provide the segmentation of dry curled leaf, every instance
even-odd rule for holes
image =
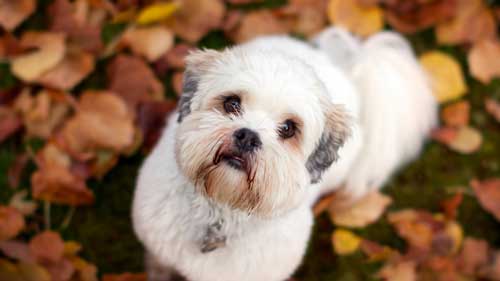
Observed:
[[[155,61],[163,55],[170,49],[171,49],[174,43],[174,34],[170,30],[163,26],[157,25],[159,26],[141,27],[132,27],[125,32],[122,38],[123,43],[127,46],[137,55],[145,57],[149,62]]]
[[[102,280],[103,281],[146,281],[147,277],[145,273],[124,273],[120,274],[107,274],[103,275]]]
[[[94,70],[94,58],[91,54],[84,52],[73,50],[69,50],[63,60],[52,69],[41,76],[36,80],[41,84],[47,87],[62,90],[70,90],[78,84]]]
[[[260,10],[258,11],[250,12],[242,16],[241,20],[234,30],[229,32],[229,36],[237,43],[245,42],[262,35],[283,34],[287,32],[286,26],[277,19],[273,14],[273,13],[267,10]]]
[[[142,132],[144,141],[143,146],[147,149],[152,148],[156,143],[159,138],[164,127],[168,116],[176,107],[175,102],[171,101],[153,101],[140,104],[137,115],[137,124],[139,128]]]
[[[420,62],[430,76],[434,94],[440,103],[456,99],[466,94],[467,88],[462,70],[459,64],[454,57],[439,51],[432,51],[423,54],[420,58]]]
[[[456,10],[456,14],[453,18],[438,25],[435,30],[438,43],[443,44],[454,44],[471,43],[476,42],[482,39],[495,38],[496,36],[496,25],[493,13],[486,5],[485,0],[457,0]]]
[[[198,41],[211,30],[220,27],[226,10],[224,3],[220,0],[183,0],[179,9],[170,20],[170,26],[177,36],[191,43],[194,43]]]
[[[363,37],[366,37],[379,31],[383,28],[383,14],[381,9],[377,6],[363,6],[356,1],[346,0],[330,0],[327,10],[328,18],[332,24],[341,26],[353,33]]]
[[[361,244],[361,238],[356,235],[348,230],[340,229],[336,229],[332,235],[332,242],[335,253],[339,255],[348,255],[353,253],[357,251]]]
[[[430,249],[432,245],[433,233],[433,222],[432,215],[425,212],[418,212],[414,210],[404,210],[400,211],[394,212],[388,214],[388,220],[396,229],[399,235],[407,241],[412,247],[416,247],[422,249]]]
[[[20,43],[23,48],[36,48],[36,50],[19,56],[13,59],[11,66],[11,69],[14,75],[26,82],[34,82],[42,75],[56,66],[64,57],[66,50],[64,35],[59,33],[43,32],[27,32],[22,35]]]
[[[374,242],[364,239],[363,239],[360,246],[361,251],[369,258],[369,261],[374,262],[384,261],[394,259],[400,256],[400,255],[397,251],[397,250],[392,249],[389,247],[380,245]]]
[[[456,0],[439,0],[431,1],[409,0],[392,0],[390,1],[384,1],[385,5],[385,13],[387,20],[391,26],[399,32],[408,33],[413,33],[433,26],[448,19],[455,14],[455,10]]]
[[[14,0],[16,1],[8,0],[0,0],[0,24],[5,30],[9,31],[13,30],[35,11],[36,5],[35,0]]]
[[[386,265],[379,271],[377,275],[381,278],[386,281],[417,281],[416,263],[412,261],[402,261],[404,262],[391,263]]]
[[[4,206],[0,206],[0,241],[7,240],[13,238],[19,234],[25,227],[25,223],[23,215],[16,209],[12,207]]]
[[[467,101],[460,101],[445,106],[441,113],[441,117],[445,124],[450,127],[462,127],[468,125],[469,121],[470,113],[470,103]]]
[[[343,206],[334,203],[330,205],[329,209],[330,217],[335,224],[344,227],[364,227],[376,221],[381,217],[388,205],[392,202],[391,198],[378,192],[372,192],[357,201],[347,206]]]
[[[473,44],[473,48],[469,51],[468,56],[469,71],[473,77],[486,84],[490,82],[494,78],[500,77],[500,60],[498,59],[500,56],[500,42],[497,40],[482,40]]]
[[[492,98],[487,98],[485,101],[485,107],[487,112],[491,115],[499,122],[500,122],[500,103],[495,100],[491,99]],[[0,139],[1,141],[1,137]]]
[[[162,100],[164,89],[162,84],[156,77],[147,64],[139,58],[126,55],[118,55],[107,68],[107,73],[109,81],[109,90],[120,95],[125,101],[133,112],[135,112],[137,105],[141,102],[156,100]]]
[[[484,209],[492,214],[496,219],[500,221],[500,178],[490,178],[492,179],[481,180],[483,181],[476,180],[472,180],[470,184],[474,191],[481,205]]]
[[[37,261],[42,262],[57,262],[61,260],[63,256],[64,250],[64,243],[59,233],[51,231],[45,231],[38,234],[31,239],[29,243],[29,247],[33,255]]]

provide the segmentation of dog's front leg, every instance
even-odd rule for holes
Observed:
[[[145,253],[145,265],[147,276],[147,281],[186,281],[186,279],[179,275],[175,269],[167,265],[160,264],[156,258],[150,253],[147,250]]]

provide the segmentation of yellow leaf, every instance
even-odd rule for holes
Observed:
[[[66,241],[64,244],[64,255],[67,256],[74,256],[78,254],[78,253],[82,248],[81,244],[75,241]]]
[[[456,137],[447,145],[452,149],[458,152],[465,154],[469,154],[477,151],[480,147],[482,143],[482,136],[480,132],[476,129],[468,126],[458,129]]]
[[[433,51],[423,54],[420,58],[420,62],[430,76],[434,94],[439,102],[442,103],[459,98],[467,93],[467,88],[461,68],[458,62],[451,56],[438,51]]]
[[[341,26],[358,35],[365,37],[375,33],[382,29],[384,23],[382,10],[377,6],[372,6],[368,7],[360,5],[358,1],[348,0],[330,0],[327,11],[329,19],[332,24]]]
[[[136,20],[137,23],[143,25],[161,21],[167,18],[173,14],[177,10],[179,6],[177,2],[171,2],[167,3],[157,3],[149,6],[143,9],[139,14]]]
[[[463,240],[463,232],[462,228],[458,223],[454,221],[451,221],[446,224],[445,232],[452,238],[453,242],[452,253],[457,253],[460,248],[461,248]]]
[[[353,253],[359,249],[361,242],[361,238],[349,231],[344,229],[336,229],[332,235],[332,242],[335,253],[342,255],[348,255]]]

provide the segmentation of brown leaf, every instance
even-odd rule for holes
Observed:
[[[492,253],[490,258],[488,264],[480,268],[478,276],[479,276],[488,280],[500,280],[499,278],[500,274],[500,250],[499,252],[498,250],[493,253]]]
[[[500,56],[500,42],[497,40],[483,40],[476,42],[473,46],[473,48],[469,51],[468,56],[469,71],[473,77],[486,84],[490,82],[493,78],[500,77],[500,60],[498,59]]]
[[[280,22],[273,14],[270,10],[260,10],[247,13],[242,18],[240,23],[235,30],[229,33],[230,38],[237,43],[240,43],[248,41],[256,37],[264,35],[281,34],[287,33],[288,31],[285,25]]]
[[[56,262],[45,263],[45,267],[50,274],[52,278],[52,281],[69,281],[75,272],[75,268],[74,266],[69,259],[65,258],[63,258]]]
[[[63,60],[52,69],[41,76],[37,81],[47,87],[63,90],[70,90],[78,84],[94,70],[94,57],[88,53],[77,51],[69,51]]]
[[[310,37],[314,35],[323,29],[327,23],[327,17],[324,11],[327,9],[327,2],[323,0],[290,0],[286,6],[278,10],[279,16],[286,24],[292,32]]]
[[[361,243],[360,248],[363,253],[368,257],[370,262],[376,262],[395,259],[399,257],[400,255],[397,251],[386,246],[383,246],[371,241],[364,239]]]
[[[33,255],[38,262],[50,262],[55,263],[59,262],[63,258],[64,248],[64,243],[59,233],[51,231],[45,231],[38,234],[31,239],[29,243],[29,247]]]
[[[25,223],[24,218],[20,212],[16,209],[12,207],[2,206],[0,204],[0,241],[7,240],[11,239],[18,235],[25,227]]]
[[[87,91],[80,96],[77,113],[69,120],[66,123],[60,134],[60,143],[68,152],[76,158],[81,160],[85,160],[93,157],[96,149],[109,149],[118,153],[126,151],[134,142],[134,129],[132,116],[123,100],[119,97],[109,92]]]
[[[383,28],[383,14],[381,9],[377,6],[373,6],[369,7],[361,5],[356,1],[346,0],[330,0],[327,9],[328,18],[332,24],[341,26],[353,33],[363,37],[366,37],[379,31]]]
[[[103,275],[102,280],[103,281],[146,281],[147,277],[145,273],[124,273],[120,274],[107,274]]]
[[[443,44],[454,44],[471,43],[476,42],[482,39],[490,39],[496,37],[496,23],[492,12],[486,5],[485,0],[457,0],[456,14],[453,18],[438,25],[435,30],[438,43]]]
[[[7,172],[7,179],[9,187],[13,188],[14,189],[19,187],[20,180],[23,172],[25,168],[29,161],[29,157],[26,153],[22,153],[22,154],[17,155],[15,159],[11,165],[10,166]]]
[[[15,240],[12,240],[8,241],[4,241],[0,242],[0,250],[8,257],[15,260],[28,263],[35,263],[35,260],[33,255],[27,243]]]
[[[87,188],[84,180],[71,173],[69,169],[63,166],[50,163],[46,163],[39,170],[32,174],[31,180],[32,184],[32,193],[34,198],[41,200],[46,200],[53,203],[73,205],[77,206],[82,205],[88,205],[93,203],[94,199],[92,191]]]
[[[10,31],[14,30],[15,28],[33,13],[36,7],[36,3],[35,0],[18,0],[14,1],[10,0],[0,0],[0,24],[5,30]]]
[[[431,135],[433,139],[448,146],[451,149],[460,153],[465,154],[470,154],[475,152],[479,150],[482,144],[482,136],[480,132],[476,129],[468,126],[465,126],[457,129],[448,127],[441,128],[434,130]]]
[[[477,270],[488,262],[488,256],[489,248],[488,243],[484,240],[480,240],[472,238],[466,238],[461,252],[458,258],[458,266],[461,272],[471,275],[474,275],[477,271]]]
[[[445,106],[441,113],[441,117],[445,124],[450,127],[462,127],[468,125],[469,121],[470,113],[470,105],[468,101],[460,101]]]
[[[439,0],[433,1],[409,0],[384,0],[386,10],[385,11],[386,18],[390,25],[398,31],[405,33],[413,33],[433,26],[448,19],[453,16],[455,12],[456,0]]]
[[[487,211],[493,215],[496,219],[500,221],[500,178],[492,178],[481,181],[475,179],[470,182],[470,184],[474,191],[482,207]]]
[[[142,56],[151,62],[158,59],[170,49],[171,49],[174,43],[174,34],[170,30],[163,26],[157,25],[159,26],[139,27],[133,27],[124,32],[122,39],[123,44],[129,47],[135,55]]]
[[[12,60],[11,69],[14,75],[26,82],[34,82],[42,75],[56,66],[64,57],[66,50],[65,40],[63,35],[58,33],[44,32],[25,32],[22,36],[20,43],[23,48],[36,48],[36,50],[27,54],[20,55]]]
[[[77,272],[77,276],[79,277],[78,281],[98,281],[97,274],[97,267],[80,258],[76,257],[75,257],[71,259],[71,260]]]
[[[321,197],[314,205],[313,209],[313,213],[315,217],[319,216],[320,214],[329,209],[330,206],[335,199],[335,193],[333,192]]]
[[[22,121],[20,117],[10,108],[2,106],[0,106],[0,143],[1,143],[13,134],[17,132],[18,130],[22,128]]]
[[[347,227],[364,227],[376,221],[381,217],[388,205],[392,202],[391,198],[378,192],[372,192],[357,201],[347,206],[343,206],[340,204],[331,203],[329,210],[331,220],[337,225]]]
[[[79,46],[84,50],[91,53],[96,54],[103,48],[103,44],[101,40],[101,22],[97,21],[91,21],[94,11],[88,7],[87,1],[80,1],[71,2],[68,0],[56,0],[49,6],[48,11],[51,21],[50,30],[65,33],[68,37],[69,41]]]
[[[399,235],[408,242],[410,246],[420,249],[430,250],[432,244],[434,229],[437,223],[432,219],[432,215],[423,211],[419,212],[414,210],[404,210],[400,211],[394,212],[388,214],[388,220],[396,229]],[[440,227],[443,228],[444,224]]]
[[[500,103],[490,98],[487,98],[485,101],[485,107],[487,112],[491,115],[499,122],[500,122]]]
[[[417,281],[416,263],[412,261],[405,261],[403,262],[393,263],[386,265],[381,269],[377,275],[382,278],[386,281]]]
[[[11,58],[22,53],[23,49],[20,44],[19,40],[13,35],[9,33],[6,33],[2,36],[0,36],[0,58]]]
[[[455,219],[457,216],[458,209],[463,199],[463,194],[462,192],[458,192],[452,197],[442,201],[441,203],[442,209],[443,209],[445,214],[448,219]]]
[[[23,91],[16,101],[15,107],[22,115],[24,124],[26,128],[27,136],[33,136],[44,139],[49,138],[57,127],[61,125],[70,109],[68,103],[59,99],[57,95],[66,95],[63,93],[59,93],[48,90],[42,90],[34,96],[32,96],[29,91]]]
[[[23,277],[23,281],[52,281],[50,275],[45,268],[40,265],[33,263],[26,263],[22,262],[17,265],[19,274]]]
[[[165,125],[168,115],[175,109],[176,105],[173,101],[168,100],[166,101],[153,101],[141,103],[138,110],[137,119],[137,123],[143,134],[144,143],[144,147],[148,149],[152,148],[156,143],[160,136]]]
[[[183,87],[183,81],[184,73],[179,71],[177,72],[175,72],[172,76],[172,86],[174,90],[177,97],[179,97],[182,95]]]
[[[184,0],[180,2],[181,6],[170,21],[170,25],[177,36],[191,43],[194,43],[198,41],[210,31],[221,26],[222,21],[226,10],[224,3],[220,0]]]
[[[139,103],[152,100],[162,100],[164,89],[162,83],[158,81],[154,74],[146,63],[139,58],[126,55],[118,55],[108,67],[107,70],[107,74],[109,81],[109,90],[120,95],[134,112]]]
[[[175,69],[181,69],[185,68],[185,58],[193,48],[192,46],[185,44],[180,43],[182,44],[178,44],[171,49],[166,53],[165,58],[166,61],[168,66]]]

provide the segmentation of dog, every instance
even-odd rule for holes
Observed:
[[[303,259],[313,223],[312,205],[318,197],[339,187],[354,199],[382,186],[396,169],[418,155],[429,132],[436,124],[437,107],[428,78],[419,65],[411,48],[404,38],[395,33],[381,32],[363,41],[340,28],[331,27],[322,32],[308,43],[284,35],[266,36],[222,51],[199,50],[187,55],[182,95],[176,112],[171,115],[159,141],[140,169],[133,204],[132,218],[135,232],[144,245],[148,280],[156,281],[177,280],[177,275],[192,281],[284,281],[292,275]]]

